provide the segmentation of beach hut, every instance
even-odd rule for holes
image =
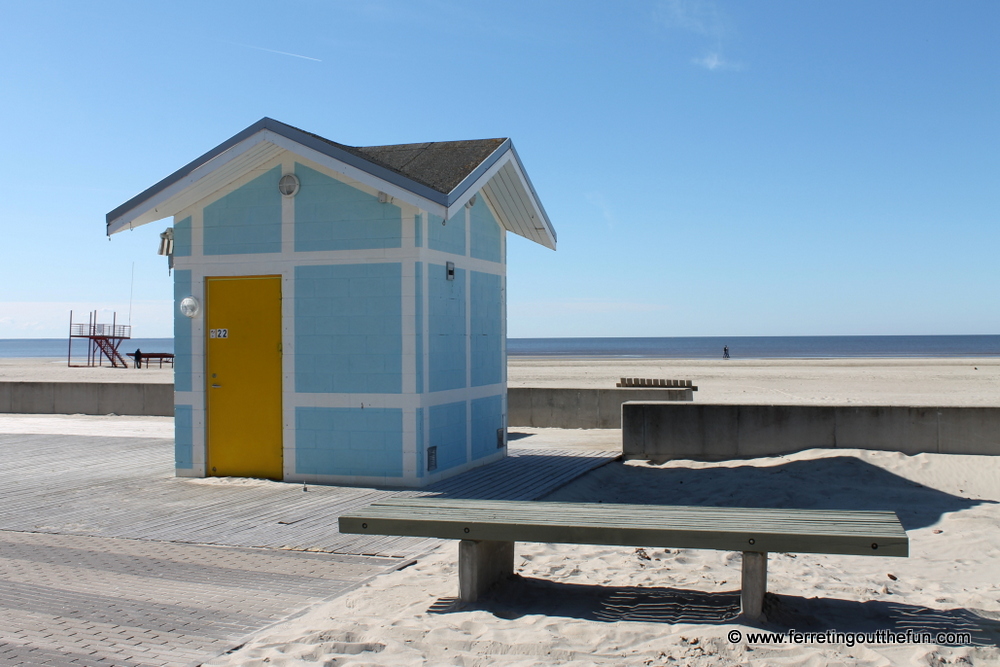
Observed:
[[[174,284],[176,473],[181,476],[245,476],[318,483],[420,487],[506,455],[506,322],[505,289],[506,230],[555,250],[556,234],[509,138],[360,147],[345,146],[265,117],[106,215],[108,235],[170,217],[173,225],[162,234],[161,253],[170,255]]]

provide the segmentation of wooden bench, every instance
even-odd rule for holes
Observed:
[[[158,361],[160,367],[162,368],[163,363],[166,362],[172,366],[173,366],[175,354],[171,353],[147,353],[143,352],[141,356],[141,361],[144,366],[148,368],[151,361]],[[131,357],[134,362],[135,354],[133,353],[127,353],[127,356]]]
[[[660,379],[658,378],[620,378],[620,382],[616,383],[616,387],[643,388],[664,388],[689,389],[692,391],[697,391],[698,387],[693,385],[691,380]]]
[[[760,617],[766,586],[767,552],[785,552],[907,557],[908,537],[894,512],[701,507],[449,499],[425,497],[385,500],[339,518],[339,530],[344,533],[459,539],[459,598],[471,603],[499,580],[514,573],[514,542],[561,543],[743,551],[741,603],[744,616],[752,621]]]

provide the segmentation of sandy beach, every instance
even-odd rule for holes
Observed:
[[[611,358],[510,357],[508,361],[508,386],[513,387],[544,387],[599,388],[614,387],[621,377],[689,379],[698,387],[694,401],[706,403],[865,404],[959,406],[1000,406],[1000,358],[900,359],[830,359],[698,360]],[[173,376],[171,368],[117,369],[106,366],[93,368],[69,368],[64,360],[40,359],[0,359],[0,382],[142,382],[171,383]]]
[[[86,367],[68,367],[66,359],[34,358],[0,358],[0,382],[110,382],[131,383],[136,382],[173,383],[173,370],[170,366],[159,367],[154,364],[152,368],[113,368],[105,361],[104,366]]]
[[[739,619],[740,553],[717,551],[533,544],[517,544],[515,578],[472,606],[457,603],[457,544],[445,542],[413,564],[257,633],[240,649],[204,664],[213,665],[751,665],[1000,665],[1000,457],[841,450],[806,450],[782,457],[708,463],[681,459],[656,466],[646,462],[612,462],[554,492],[546,500],[727,506],[894,510],[907,530],[910,542],[909,558],[789,554],[770,554],[764,622],[752,627]],[[828,403],[1000,406],[1000,359],[933,359],[710,361],[510,358],[510,386],[607,387],[623,376],[691,379],[699,388],[695,402]],[[169,433],[170,418],[78,417],[11,415],[0,419],[0,428],[80,433],[101,432]],[[786,632],[793,629],[803,633],[913,631],[969,633],[969,641],[905,643],[807,641],[777,645],[748,641],[751,631]],[[39,369],[51,381],[70,381],[90,377],[170,381],[168,370],[68,369],[48,361],[8,360],[0,363],[0,381],[36,379]],[[619,432],[511,428],[511,443],[515,447],[612,448],[619,442]]]
[[[614,387],[621,377],[690,379],[698,388],[693,400],[703,403],[834,404],[968,406],[1000,406],[1000,358],[934,358],[822,359],[700,360],[601,358],[511,357],[508,361],[508,386],[513,387],[566,387],[581,388]]]
[[[784,457],[717,463],[677,461],[658,466],[637,462],[611,463],[553,493],[546,500],[896,510],[910,538],[910,558],[842,556],[810,554],[770,554],[764,623],[750,627],[739,620],[740,553],[718,551],[531,544],[516,545],[516,577],[474,605],[457,603],[457,545],[447,542],[409,567],[378,578],[352,592],[259,633],[239,650],[205,664],[234,665],[731,665],[1000,665],[1000,458],[925,454],[915,456],[857,450],[811,450]],[[972,640],[953,645],[942,643],[817,643],[773,645],[748,642],[748,632],[804,632],[968,632]]]
[[[859,450],[808,450],[787,456],[715,463],[681,460],[662,464],[613,462],[555,492],[546,500],[847,509],[890,509],[897,512],[910,538],[910,558],[771,554],[765,621],[755,628],[739,620],[740,554],[716,551],[531,544],[517,544],[517,577],[474,606],[457,603],[457,545],[448,542],[414,564],[257,635],[244,647],[210,665],[788,665],[1000,665],[1000,457],[894,453]],[[1000,405],[1000,359],[933,359],[710,361],[510,358],[510,386],[611,387],[619,376],[691,379],[700,387],[695,402],[911,404],[918,405]],[[969,632],[971,642],[886,643],[856,642],[769,645],[749,642],[746,634],[761,629],[772,632]],[[520,429],[519,446],[549,440],[548,429]],[[558,436],[584,446],[596,432],[564,430]]]

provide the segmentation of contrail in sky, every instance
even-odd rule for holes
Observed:
[[[322,63],[323,60],[303,55],[297,54],[250,45],[234,43],[236,45],[248,48],[272,53],[294,57]]]

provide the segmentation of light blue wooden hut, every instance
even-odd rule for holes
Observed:
[[[555,250],[557,236],[509,138],[363,147],[345,146],[265,117],[106,215],[108,235],[172,217],[163,246],[174,268],[176,473],[183,476],[244,475],[317,483],[419,487],[506,456],[506,231],[513,232]]]

